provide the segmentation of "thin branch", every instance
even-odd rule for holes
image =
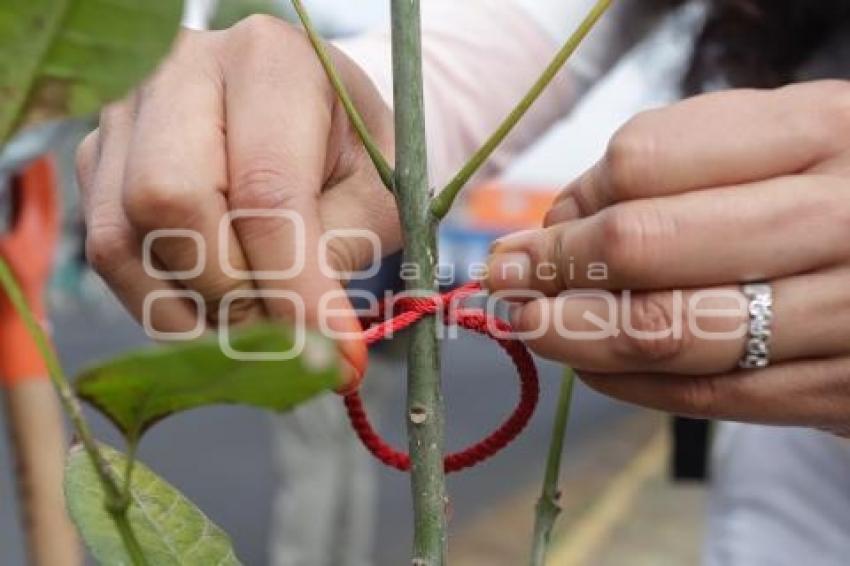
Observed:
[[[436,271],[437,259],[436,226],[429,212],[431,198],[428,181],[422,66],[420,0],[392,0],[392,31],[395,116],[396,166],[396,192],[404,235],[404,262],[417,266],[417,277],[406,282],[410,293],[433,294],[436,290]],[[446,492],[443,465],[444,431],[444,416],[440,377],[440,363],[436,317],[426,317],[413,328],[408,355],[408,414],[417,416],[408,420],[408,440],[412,463],[411,478],[415,531],[412,563],[418,566],[442,566],[446,560]]]
[[[126,550],[134,565],[139,566],[148,566],[149,563],[130,523],[125,510],[125,512],[111,512],[115,524],[122,538]]]
[[[573,34],[567,41],[529,91],[481,148],[477,151],[448,184],[432,201],[431,212],[435,218],[442,219],[447,215],[459,193],[490,157],[538,99],[607,10],[614,0],[599,0]]]
[[[561,511],[558,501],[560,497],[558,485],[562,455],[567,425],[569,420],[575,378],[572,369],[566,368],[563,376],[552,433],[542,491],[536,507],[533,541],[530,563],[531,566],[544,566],[553,528],[556,521]]]
[[[26,300],[5,260],[0,257],[0,282],[35,343],[47,366],[48,372],[58,392],[61,401],[74,427],[76,432],[93,461],[97,473],[105,487],[108,495],[118,499],[121,493],[110,471],[108,464],[98,448],[78,401],[44,332],[27,305]]]
[[[5,260],[0,256],[0,283],[10,301],[27,328],[46,364],[48,373],[68,416],[92,463],[106,495],[107,510],[113,518],[133,562],[137,566],[146,566],[147,563],[128,521],[126,515],[129,502],[128,493],[122,490],[112,473],[108,463],[100,451],[71,386],[46,335],[30,309],[24,296],[11,270]]]
[[[394,172],[371,135],[362,117],[358,111],[328,52],[322,39],[316,31],[301,0],[292,0],[293,6],[318,57],[351,122],[378,172],[383,183],[389,190],[393,191]]]

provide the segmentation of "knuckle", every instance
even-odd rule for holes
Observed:
[[[137,177],[129,182],[124,193],[124,206],[127,217],[131,224],[142,230],[152,230],[162,228],[177,228],[187,226],[191,218],[197,213],[202,196],[172,181],[146,177]]]
[[[108,281],[125,262],[129,246],[129,236],[125,229],[116,225],[99,225],[90,228],[87,232],[85,246],[85,253],[87,261],[94,271]]]
[[[641,243],[643,227],[638,224],[638,218],[623,207],[615,207],[605,210],[599,217],[600,245],[604,262],[610,267],[615,266],[621,270],[638,252],[637,248]]]
[[[199,291],[209,307],[216,306],[224,300],[229,294],[253,290],[252,286],[240,280],[232,279],[224,274],[215,269],[208,269],[199,277],[193,280],[187,281],[188,286]],[[258,301],[254,297],[237,295],[232,302],[233,305],[241,306],[243,298],[249,299],[249,303]],[[207,310],[212,315],[212,308]]]
[[[686,325],[682,324],[682,309],[677,307],[674,292],[665,291],[630,295],[627,313],[630,318],[622,335],[624,339],[618,342],[620,350],[619,354],[628,359],[636,359],[652,363],[669,361],[681,355],[689,347],[690,335],[684,330]]]
[[[609,143],[604,159],[606,188],[615,202],[629,200],[638,194],[638,188],[652,181],[646,178],[649,173],[654,151],[654,137],[650,134],[651,130],[642,126],[650,113],[643,113],[632,119],[615,134]]]
[[[684,377],[685,381],[680,390],[680,407],[676,412],[688,416],[702,418],[720,418],[724,416],[720,399],[718,377],[714,376],[702,376],[700,377]]]
[[[535,299],[530,302],[520,306],[513,307],[513,319],[515,323],[515,329],[525,332],[529,332],[536,331],[542,328],[545,320],[544,310],[548,307],[544,299]],[[535,339],[528,340],[533,347]]]
[[[237,23],[228,33],[232,34],[227,49],[230,55],[226,60],[242,69],[247,69],[261,77],[273,76],[297,82],[300,88],[311,90],[315,99],[330,104],[336,101],[336,96],[314,51],[304,33],[294,26],[276,17],[262,14],[254,14]]]
[[[644,251],[646,232],[643,219],[629,208],[625,207],[613,207],[604,211],[600,217],[600,243],[602,260],[608,266],[609,270],[616,271],[623,279],[631,279]]]
[[[328,241],[327,245],[326,256],[329,268],[341,275],[350,274],[361,268],[362,266],[367,265],[369,260],[363,257],[358,248],[350,239],[337,238],[333,238]]]
[[[295,208],[301,199],[306,198],[306,194],[296,189],[299,183],[286,175],[277,166],[260,166],[250,167],[233,179],[233,185],[229,199],[232,209],[246,209],[277,210]]]
[[[260,50],[268,46],[273,46],[276,50],[280,48],[281,42],[290,41],[302,35],[292,26],[273,16],[265,14],[252,14],[234,25],[231,29],[234,36],[239,40],[241,44],[249,49]]]
[[[237,326],[245,324],[257,319],[261,314],[261,308],[258,300],[250,297],[241,297],[235,299],[229,303],[226,313],[220,312],[219,306],[220,299],[208,301],[208,305],[212,308],[207,308],[208,316],[208,320],[214,327],[229,326]]]
[[[136,110],[135,99],[136,91],[123,99],[104,106],[101,110],[99,118],[99,129],[106,138],[110,138],[112,134],[132,127],[135,117]]]
[[[208,39],[214,35],[214,32],[203,30],[199,30],[184,28],[177,34],[172,51],[173,56],[178,56],[198,50],[202,50],[207,47],[206,43]]]
[[[88,189],[87,184],[96,165],[97,157],[97,148],[99,141],[99,130],[96,129],[85,136],[78,146],[75,153],[75,167],[77,180],[84,189]]]
[[[550,233],[554,232],[547,245],[548,249],[542,252],[534,245],[531,250],[536,279],[552,279],[561,291],[571,288],[573,281],[571,265],[572,257],[570,253],[569,233],[556,226],[549,229]]]
[[[254,39],[260,37],[260,34],[264,33],[271,29],[277,29],[281,21],[273,16],[265,14],[252,14],[236,23],[232,28],[236,31],[248,33]]]
[[[850,127],[850,81],[834,79],[789,86],[780,89],[780,96],[785,96],[787,100],[805,99],[815,103],[809,105],[810,111],[790,116],[797,136],[809,147],[818,148],[823,155],[820,157],[826,157],[847,152],[847,132]],[[795,121],[794,116],[799,116]]]
[[[115,123],[121,121],[124,112],[118,103],[105,105],[100,111],[98,123],[98,128],[107,135],[110,134]]]

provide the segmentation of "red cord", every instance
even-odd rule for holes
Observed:
[[[444,468],[446,473],[456,472],[476,465],[494,456],[514,440],[526,427],[536,408],[539,395],[539,386],[537,370],[532,358],[524,344],[518,340],[497,337],[494,333],[505,336],[511,332],[510,324],[494,317],[488,317],[484,309],[459,307],[461,300],[481,291],[480,284],[472,283],[445,294],[427,298],[404,297],[382,308],[391,310],[392,319],[384,320],[380,317],[366,321],[365,341],[371,345],[427,316],[435,315],[441,310],[445,324],[454,324],[489,337],[498,342],[512,360],[518,372],[521,388],[520,399],[512,415],[491,434],[481,441],[459,452],[444,457]],[[371,424],[362,400],[358,392],[345,395],[344,400],[352,426],[366,448],[381,462],[400,471],[410,471],[410,455],[396,450],[380,437]]]

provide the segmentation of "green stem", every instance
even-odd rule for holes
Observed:
[[[405,264],[414,265],[417,277],[409,279],[406,286],[411,293],[432,294],[436,292],[436,269],[437,261],[436,226],[429,212],[431,196],[428,183],[422,66],[420,0],[392,0],[392,32],[395,114],[396,166],[395,184],[404,234]],[[411,479],[415,525],[413,563],[419,566],[442,566],[446,559],[446,495],[443,465],[444,419],[436,317],[426,317],[415,326],[412,333],[408,359],[408,438],[412,464]]]
[[[126,512],[115,511],[110,513],[124,543],[125,548],[132,561],[135,566],[148,566],[149,564],[142,548],[128,519]]]
[[[122,491],[122,494],[129,500],[132,483],[132,475],[137,458],[137,454],[139,442],[139,436],[134,432],[133,434],[128,436],[127,445],[127,452]]]
[[[572,369],[566,368],[563,376],[552,433],[546,467],[546,471],[541,495],[536,506],[536,510],[531,558],[530,562],[531,566],[544,566],[546,554],[548,549],[554,525],[561,511],[559,504],[560,494],[558,483],[565,436],[569,417],[575,378]]]
[[[362,117],[358,111],[328,52],[322,39],[317,33],[301,0],[292,0],[293,6],[318,57],[351,122],[376,168],[385,186],[389,189],[393,190],[394,172],[371,135]]]
[[[96,470],[109,496],[113,497],[117,500],[120,496],[120,491],[109,470],[109,466],[99,450],[77,399],[45,334],[29,308],[22,292],[5,260],[0,257],[0,281],[8,297],[27,328],[47,366],[48,372],[76,432],[93,461]]]
[[[529,91],[485,143],[470,159],[432,202],[431,211],[436,218],[441,219],[447,215],[459,193],[490,157],[542,94],[613,2],[613,0],[599,0],[576,30],[563,46]]]
[[[65,411],[69,418],[93,465],[104,490],[107,508],[115,520],[129,553],[136,566],[147,566],[143,556],[140,561],[134,554],[133,545],[140,549],[125,516],[129,502],[128,491],[122,490],[112,473],[108,463],[100,451],[72,388],[46,335],[30,309],[24,296],[11,270],[5,260],[0,256],[0,284],[28,330],[45,362],[50,377]],[[121,522],[126,523],[126,528],[122,530]]]

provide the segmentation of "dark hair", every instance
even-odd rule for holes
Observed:
[[[717,86],[769,88],[776,87],[798,80],[833,77],[850,77],[850,0],[708,0],[709,8],[705,25],[697,40],[693,58],[683,82],[685,94],[695,94]]]

